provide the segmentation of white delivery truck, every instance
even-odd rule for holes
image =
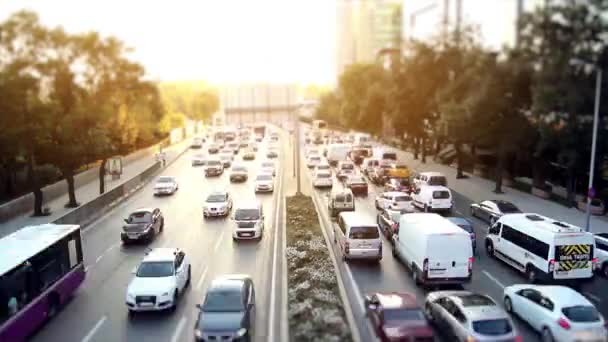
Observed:
[[[337,166],[338,162],[347,160],[347,157],[352,147],[348,144],[331,144],[327,146],[327,154],[326,159],[327,157],[328,163],[332,166]]]
[[[435,213],[414,213],[401,215],[398,233],[393,235],[393,256],[399,259],[410,269],[416,285],[439,284],[459,284],[470,282],[472,274],[473,254],[469,233],[459,227],[445,218]]]

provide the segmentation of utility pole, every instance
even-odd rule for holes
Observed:
[[[519,48],[521,37],[521,24],[522,26],[521,19],[524,8],[524,0],[517,0],[516,16],[516,20],[515,45],[515,49]]]
[[[267,120],[269,123],[271,122],[270,117],[271,113],[270,112],[270,85],[268,82],[267,87],[266,97],[267,113]]]
[[[255,84],[253,84],[251,90],[251,102],[252,110],[253,122],[255,125],[256,121],[256,117],[255,98],[255,88],[256,88]]]
[[[600,98],[601,94],[602,74],[602,70],[600,66],[595,66],[596,76],[596,89],[594,109],[593,134],[592,143],[592,147],[590,160],[589,179],[587,199],[586,214],[586,224],[585,228],[588,233],[590,230],[590,226],[591,204],[592,197],[595,197],[595,191],[593,187],[594,176],[597,135],[598,126],[599,118]]]

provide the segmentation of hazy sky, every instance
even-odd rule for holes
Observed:
[[[259,81],[286,82],[293,81],[324,83],[330,82],[334,79],[335,45],[335,0],[141,0],[0,0],[0,21],[19,9],[29,9],[38,13],[43,23],[54,26],[60,25],[70,32],[96,30],[105,35],[115,35],[136,50],[132,57],[145,65],[151,78],[163,80],[182,80],[203,79],[216,82]]]

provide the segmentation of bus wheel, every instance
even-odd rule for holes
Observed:
[[[59,296],[58,294],[53,292],[49,295],[48,300],[48,307],[47,318],[52,318],[57,314],[59,307]]]

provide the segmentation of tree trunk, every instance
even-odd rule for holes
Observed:
[[[544,167],[543,162],[542,160],[538,158],[534,158],[533,163],[533,186],[545,190],[544,171]]]
[[[574,190],[575,174],[574,165],[573,165],[566,168],[566,175],[567,181],[566,179],[567,197],[567,201],[569,205],[570,205],[576,202],[575,201],[574,194],[575,196]]]
[[[503,147],[506,143],[502,142],[499,147],[498,151],[497,158],[495,173],[495,187],[494,192],[498,194],[502,194],[503,173],[506,155],[505,147]]]
[[[64,206],[67,208],[75,208],[79,206],[79,204],[76,200],[75,192],[74,175],[73,170],[69,169],[71,170],[64,170],[63,174],[67,183],[68,187],[69,202]]]
[[[455,141],[454,146],[456,153],[457,169],[457,173],[456,178],[459,179],[465,178],[465,176],[463,172],[462,157],[462,146],[460,142],[456,142]]]
[[[441,150],[443,139],[442,137],[438,137],[436,140],[436,141],[434,156],[436,159],[438,155],[441,151]]]
[[[419,139],[415,137],[413,138],[414,152],[414,158],[415,160],[418,159],[419,147]]]
[[[33,156],[29,155],[28,158],[27,172],[27,176],[28,182],[34,195],[34,211],[33,216],[43,216],[44,214],[42,209],[43,199],[43,193],[40,186],[37,175],[35,174],[35,170],[34,166],[35,162]]]
[[[426,138],[424,137],[422,138],[421,139],[421,161],[422,163],[426,163]]]
[[[105,186],[106,164],[107,158],[103,158],[99,167],[99,193],[101,194],[105,193]]]

